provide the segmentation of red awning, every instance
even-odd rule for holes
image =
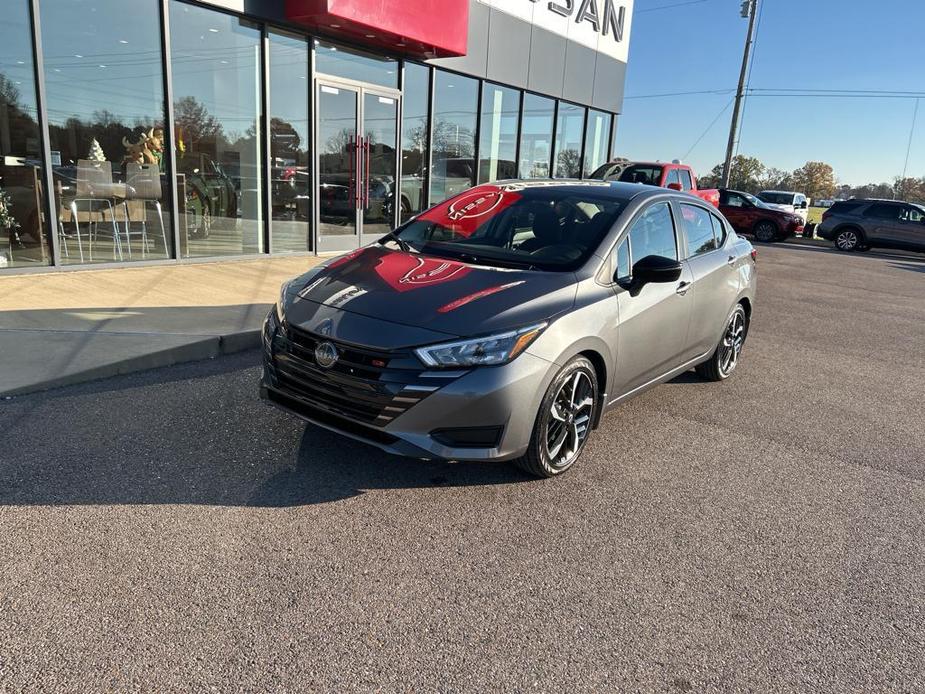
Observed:
[[[344,36],[357,42],[387,49],[391,53],[409,54],[424,58],[461,56],[466,54],[467,45],[469,0],[286,0],[286,18],[314,29],[323,29],[325,33]]]

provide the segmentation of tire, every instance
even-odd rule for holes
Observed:
[[[707,361],[697,366],[695,370],[703,378],[710,381],[723,381],[731,376],[736,367],[748,333],[748,317],[742,304],[737,304],[727,321],[718,345]]]
[[[765,243],[771,243],[777,240],[779,235],[778,227],[772,222],[764,220],[757,222],[753,228],[753,233],[756,240]]]
[[[866,245],[863,233],[858,229],[854,227],[843,227],[835,232],[833,241],[837,249],[847,252],[852,252],[860,249],[860,247]]]
[[[580,456],[589,437],[599,406],[599,390],[596,373],[592,364],[588,359],[579,356],[573,359],[559,371],[549,387],[540,405],[526,454],[513,462],[528,473],[537,477],[548,478],[559,476],[571,468]]]

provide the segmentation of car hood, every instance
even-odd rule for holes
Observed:
[[[544,272],[485,267],[434,256],[396,251],[378,245],[364,248],[326,263],[293,280],[287,287],[286,321],[316,333],[320,321],[325,321],[330,336],[364,344],[389,348],[422,344],[441,339],[492,333],[548,320],[573,307],[576,293],[576,275],[571,272]],[[363,316],[371,320],[358,321],[374,333],[385,323],[406,328],[385,330],[360,340],[359,330],[353,329],[351,336],[334,334],[340,324],[358,325],[357,321],[334,320],[339,312]]]

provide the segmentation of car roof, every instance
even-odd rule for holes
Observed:
[[[765,193],[785,194],[788,195],[804,195],[806,194],[795,191],[773,190],[763,190],[758,194]]]
[[[592,179],[511,179],[498,181],[481,185],[504,186],[512,185],[527,188],[545,188],[567,192],[577,193],[590,187],[596,188],[601,190],[606,189],[614,200],[626,202],[632,199],[654,197],[659,195],[670,194],[674,192],[668,189],[636,183],[629,183],[618,181],[603,181]]]

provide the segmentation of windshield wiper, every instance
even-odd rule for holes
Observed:
[[[378,240],[378,243],[385,245],[390,240],[394,241],[399,247],[401,251],[409,253],[415,253],[419,252],[406,241],[402,239],[397,231],[393,230]]]
[[[422,247],[421,252],[425,252],[440,256],[441,255],[473,264],[531,270],[537,269],[537,265],[531,262],[508,258],[501,258],[491,255],[478,255],[471,252],[436,244],[427,243]]]

